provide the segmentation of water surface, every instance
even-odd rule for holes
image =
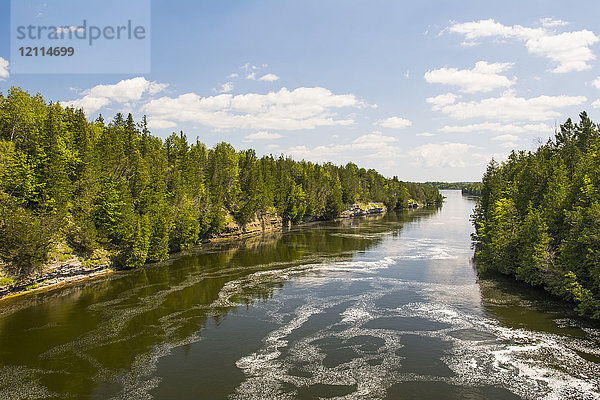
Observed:
[[[0,302],[0,399],[58,398],[97,399],[276,399],[334,398],[339,399],[598,399],[600,378],[600,326],[577,318],[565,304],[540,291],[498,276],[478,277],[473,267],[469,218],[474,202],[457,191],[444,191],[447,200],[442,209],[419,210],[371,218],[307,225],[285,232],[233,243],[207,246],[156,266],[114,275],[78,285]]]

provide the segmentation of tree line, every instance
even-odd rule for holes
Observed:
[[[582,111],[579,124],[567,119],[553,138],[533,152],[512,152],[507,161],[499,165],[493,159],[484,174],[480,197],[473,216],[475,228],[476,258],[478,267],[483,270],[495,270],[515,277],[532,285],[540,285],[550,292],[576,304],[576,309],[579,313],[596,319],[600,318],[600,127],[591,121],[586,113]]]
[[[461,188],[462,195],[479,196],[481,195],[482,184],[481,182],[472,182],[474,183],[469,183],[465,185]]]
[[[330,219],[337,217],[348,204],[359,202],[382,202],[390,209],[406,208],[409,200],[438,205],[442,200],[437,189],[424,185],[399,181],[398,177],[386,178],[373,169],[360,168],[352,163],[342,166],[294,160],[288,157],[258,156],[254,150],[236,150],[228,143],[219,143],[212,149],[197,141],[190,143],[183,132],[172,134],[164,140],[150,134],[145,116],[137,123],[131,115],[116,114],[111,122],[106,122],[101,115],[94,121],[88,121],[82,109],[64,108],[58,103],[46,102],[40,94],[32,95],[14,86],[6,95],[0,94],[0,261],[9,274],[16,277],[26,275],[46,261],[50,250],[56,243],[63,242],[85,258],[98,249],[109,250],[115,265],[130,268],[165,259],[170,252],[178,251],[222,231],[226,224],[233,221],[243,225],[253,220],[258,213],[277,215],[294,224],[309,218]]]
[[[460,190],[464,188],[466,186],[472,182],[445,182],[433,181],[429,181],[424,184],[429,185],[437,188],[443,190]]]

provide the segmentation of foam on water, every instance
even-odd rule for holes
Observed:
[[[407,290],[416,292],[459,293],[473,288],[410,282],[378,278],[364,281],[371,285],[371,289],[359,296],[314,296],[311,283],[306,285],[305,303],[294,311],[294,317],[288,322],[275,319],[271,322],[281,325],[265,338],[261,349],[240,359],[236,365],[245,372],[246,378],[233,395],[233,399],[268,398],[294,398],[300,389],[320,385],[355,386],[356,390],[339,398],[349,399],[382,398],[386,396],[386,390],[395,383],[411,381],[442,381],[454,385],[478,386],[493,386],[506,389],[525,399],[599,399],[600,366],[578,356],[576,350],[588,351],[598,343],[588,339],[577,339],[532,331],[502,327],[497,322],[482,315],[459,310],[445,303],[413,302],[392,310],[377,308],[375,300],[398,290]],[[415,335],[426,338],[438,338],[450,345],[445,354],[440,355],[442,360],[453,372],[452,376],[422,375],[403,371],[404,361],[399,352],[403,347],[403,338],[407,335]],[[378,329],[365,327],[369,321],[391,317],[414,318],[415,326],[409,329]],[[339,305],[349,304],[330,325],[311,331],[310,319],[314,315],[332,313]],[[258,305],[267,309],[269,315],[278,315],[279,309],[287,306],[288,300],[284,291],[269,303]],[[350,352],[339,363],[328,361],[332,350]],[[368,343],[381,340],[382,346],[365,351],[360,343],[364,343],[364,337]],[[418,323],[423,320],[445,325],[433,330]],[[303,286],[303,279],[295,283],[295,300]],[[293,333],[302,327],[312,333],[299,337]],[[327,281],[345,278],[327,275]],[[470,332],[469,338],[455,332]],[[340,266],[330,265],[328,269],[335,270]],[[371,265],[382,265],[383,259]]]
[[[55,398],[57,395],[35,381],[31,381],[27,378],[32,375],[37,375],[50,373],[48,371],[33,369],[23,366],[14,366],[8,367],[0,366],[0,400],[25,399],[36,399]]]

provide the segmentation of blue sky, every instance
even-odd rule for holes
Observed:
[[[548,1],[294,1],[151,1],[151,73],[25,74],[11,71],[10,30],[10,1],[0,0],[0,79],[0,89],[4,94],[11,85],[19,86],[33,93],[40,91],[47,100],[84,108],[91,119],[101,113],[110,120],[117,111],[132,112],[136,118],[147,114],[153,134],[163,137],[183,129],[191,141],[197,139],[211,146],[224,140],[239,148],[255,148],[259,154],[288,154],[295,158],[344,164],[349,161],[407,180],[478,180],[491,156],[502,161],[512,149],[531,150],[552,135],[554,125],[585,110],[599,122],[600,74],[597,57],[600,50],[599,2],[593,1],[552,2]],[[136,18],[120,7],[106,7],[106,17],[122,11],[127,17]],[[58,3],[47,0],[38,2],[49,9]],[[119,59],[119,54],[107,54],[108,60]]]

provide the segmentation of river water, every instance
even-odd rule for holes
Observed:
[[[209,245],[156,266],[118,274],[77,285],[0,301],[0,399],[64,398],[87,399],[385,399],[598,399],[600,379],[600,325],[576,318],[567,305],[539,291],[498,276],[478,277],[472,263],[469,216],[475,202],[456,191],[442,191],[447,198],[443,208],[388,214],[384,216],[307,225],[282,233],[220,245]]]

